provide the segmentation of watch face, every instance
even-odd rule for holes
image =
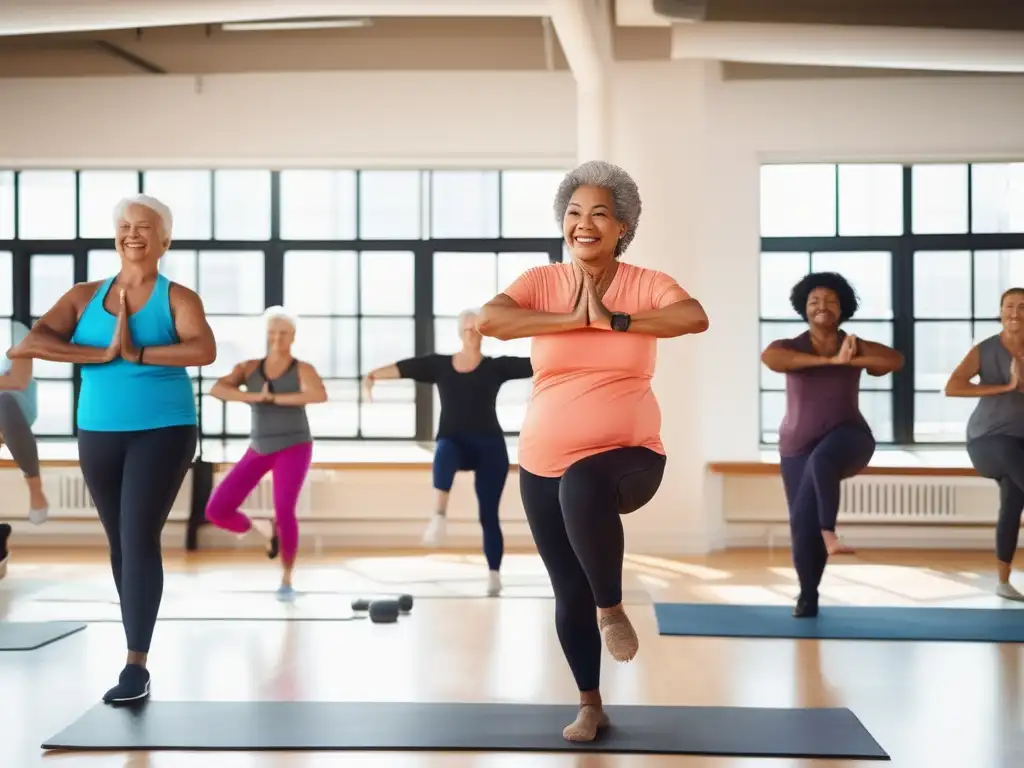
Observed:
[[[629,323],[629,319],[627,315],[619,314],[613,314],[611,322],[611,326],[613,330],[622,331],[628,329]]]

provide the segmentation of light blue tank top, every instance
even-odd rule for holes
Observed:
[[[24,390],[8,390],[7,393],[11,395],[19,405],[29,425],[33,425],[37,417],[37,383],[33,376]],[[17,345],[23,341],[29,332],[28,328],[20,322],[12,321],[12,347]],[[13,362],[4,356],[0,364],[0,375],[9,373]]]
[[[192,382],[185,368],[132,363],[120,358],[108,363],[81,365],[81,386],[77,408],[78,429],[92,431],[126,432],[197,424],[197,414]],[[160,273],[148,302],[128,319],[130,333],[136,347],[155,347],[178,343],[169,300],[170,281]],[[71,342],[79,345],[105,348],[111,343],[117,319],[104,308],[103,302],[115,278],[111,276],[101,284],[78,321]]]

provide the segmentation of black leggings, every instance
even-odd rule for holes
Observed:
[[[113,577],[120,599],[122,619],[129,652],[148,653],[162,597],[163,579],[161,533],[195,453],[198,429],[194,426],[174,426],[133,432],[95,432],[78,430],[79,459],[83,475],[108,539]]]
[[[610,608],[622,602],[623,529],[620,515],[630,513],[650,502],[660,486],[666,463],[666,457],[641,446],[614,449],[579,460],[568,468],[562,477],[539,477],[521,468],[519,472],[521,495],[527,519],[536,545],[549,576],[555,596],[555,619],[558,638],[580,692],[595,690],[600,686],[601,639],[597,619],[597,608]]]
[[[1000,506],[996,528],[996,554],[999,561],[1011,565],[1017,548],[1022,512],[1024,508],[1024,440],[1004,435],[990,435],[971,440],[967,445],[967,450],[973,466],[981,476],[998,481],[1000,492]]]

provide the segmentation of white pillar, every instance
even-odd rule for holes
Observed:
[[[610,82],[594,86],[577,86],[577,106],[576,110],[577,128],[577,162],[582,163],[591,160],[609,160],[611,151],[611,133]]]

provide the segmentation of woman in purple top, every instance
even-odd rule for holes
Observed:
[[[800,593],[793,616],[812,617],[818,613],[818,589],[829,555],[853,552],[840,543],[835,531],[840,495],[840,481],[858,474],[867,465],[876,448],[872,433],[858,406],[861,370],[880,377],[903,368],[903,355],[889,347],[841,332],[840,325],[853,317],[858,307],[858,298],[848,281],[837,273],[813,273],[807,275],[791,289],[791,303],[798,315],[808,323],[808,330],[795,338],[773,341],[763,352],[762,361],[769,369],[786,375],[787,405],[778,436],[782,476],[789,510],[793,559],[800,585]]]

